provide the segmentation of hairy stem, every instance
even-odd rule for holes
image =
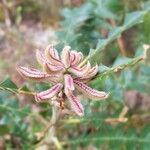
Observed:
[[[56,124],[59,118],[60,114],[60,110],[54,105],[52,107],[52,116],[49,128],[48,127],[47,132],[43,140],[41,141],[36,149],[37,150],[39,150],[43,148],[43,149],[48,150],[49,150],[49,149],[53,143],[57,148],[58,149],[62,149],[62,147],[58,140],[56,136]]]
[[[50,125],[50,129],[49,127],[47,134],[44,140],[45,140],[46,143],[51,143],[49,142],[53,141],[53,137],[55,137],[56,130],[56,126],[55,126],[57,121],[59,117],[60,112],[59,111],[57,107],[53,105],[52,110],[51,127]]]

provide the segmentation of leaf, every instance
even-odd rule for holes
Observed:
[[[126,57],[121,56],[123,57],[118,57],[115,61],[113,65],[113,67],[117,67],[118,66],[129,63],[134,59]]]
[[[135,11],[137,12],[133,12],[128,14],[127,15],[125,18],[123,26],[126,28],[129,28],[137,24],[142,22],[143,20],[143,18],[147,12],[148,11]]]
[[[93,59],[96,54],[97,56],[100,51],[102,52],[102,50],[104,50],[107,45],[118,37],[120,36],[120,34],[135,25],[139,23],[142,23],[143,21],[144,16],[149,12],[147,11],[136,11],[138,12],[133,12],[128,14],[125,18],[123,25],[119,27],[112,28],[112,30],[110,31],[107,39],[99,39],[98,44],[97,42],[96,48],[91,55],[88,56],[84,62],[84,63],[89,60],[92,60]]]
[[[34,95],[34,92],[31,92],[27,86],[26,85],[18,89],[17,85],[12,81],[11,81],[10,77],[6,77],[0,84],[0,90],[13,92],[14,93],[22,93],[27,94]]]
[[[1,136],[5,135],[9,133],[9,128],[7,124],[0,124],[0,134]]]
[[[144,10],[150,11],[150,1],[148,1],[144,3]]]
[[[110,68],[102,64],[99,66],[99,71],[97,72],[101,73],[109,70]]]
[[[110,143],[114,142],[112,143],[117,142],[117,143],[119,142],[120,144],[125,142],[128,143],[134,143],[132,142],[136,143],[145,144],[149,144],[150,141],[149,138],[143,138],[145,137],[141,138],[135,137],[130,137],[118,135],[119,136],[99,136],[83,137],[77,139],[71,140],[70,140],[66,142],[62,142],[62,145],[68,144],[70,145],[74,145],[86,143],[92,142],[93,143],[98,142],[100,146],[103,143],[108,142],[108,143],[112,142]]]
[[[74,30],[75,29],[81,26],[84,22],[85,21],[91,17],[90,12],[91,14],[91,10],[93,7],[94,6],[90,4],[92,3],[86,3],[85,5],[81,6],[78,8],[71,9],[67,8],[63,9],[63,10],[61,14],[67,19],[63,22],[63,26],[68,29],[68,25],[69,23],[69,28]]]
[[[93,50],[93,54],[91,53],[92,56],[95,52],[96,54],[96,51],[98,48],[99,50],[99,51],[103,49],[104,49],[108,42],[108,40],[106,39],[99,39],[96,47],[96,50],[95,50]]]
[[[121,35],[121,34],[124,30],[123,27],[118,27],[120,26],[116,27],[112,28],[112,29],[109,33],[108,37],[111,39],[117,38],[117,37]]]
[[[98,17],[106,19],[111,18],[115,19],[116,17],[116,15],[114,14],[106,8],[105,8],[101,6],[99,8],[95,10],[96,17],[97,15]]]
[[[11,81],[10,77],[6,77],[0,84],[0,86],[4,87],[5,88],[9,88],[15,90],[17,89],[17,87],[15,83]]]
[[[22,86],[20,89],[19,87],[19,91],[23,91],[30,92],[30,89],[26,86],[28,85],[26,85]]]
[[[150,28],[149,30],[150,26],[150,13],[147,13],[144,18],[143,26],[144,34],[145,43],[150,44]]]

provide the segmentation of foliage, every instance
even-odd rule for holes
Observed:
[[[79,7],[67,8],[63,9],[62,14],[65,20],[61,21],[62,32],[56,32],[61,42],[57,45],[59,49],[64,43],[70,45],[75,49],[81,49],[85,54],[89,54],[85,59],[83,64],[89,60],[94,64],[99,63],[99,72],[97,75],[89,84],[95,88],[104,90],[110,92],[110,96],[108,100],[102,101],[83,100],[82,102],[85,107],[85,116],[82,118],[72,116],[61,118],[57,125],[57,136],[59,141],[55,142],[55,146],[59,149],[76,149],[80,148],[87,149],[94,147],[98,149],[111,150],[121,149],[126,150],[134,150],[135,149],[148,150],[150,145],[150,129],[149,122],[150,102],[143,99],[150,99],[149,95],[150,91],[150,64],[145,61],[143,44],[150,44],[150,32],[149,27],[150,23],[149,19],[150,13],[150,6],[148,1],[140,0],[139,3],[132,3],[131,0],[124,1],[114,0],[89,0]],[[16,148],[16,144],[14,144],[13,139],[19,139],[19,149],[35,149],[38,143],[45,132],[52,114],[51,109],[48,104],[34,104],[37,108],[38,112],[33,109],[33,104],[27,100],[33,100],[34,90],[27,86],[19,87],[8,77],[0,83],[0,136],[5,137],[6,148],[9,149]],[[132,47],[132,52],[125,56],[120,49],[118,39],[123,35],[123,42],[128,42],[126,51]],[[140,101],[134,98],[135,95],[126,98],[128,91],[136,91],[140,97]],[[36,84],[34,87],[38,90],[47,88],[47,84]],[[25,95],[26,103],[21,106],[19,101],[22,94]],[[122,116],[125,107],[128,107],[128,111]],[[111,24],[112,19],[117,22],[115,26]],[[9,139],[5,136],[9,135]],[[147,54],[147,59],[150,59]]]

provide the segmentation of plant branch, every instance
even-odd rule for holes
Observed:
[[[143,60],[144,60],[143,56],[139,56],[141,57],[137,57],[133,59],[129,62],[126,64],[120,65],[116,67],[113,67],[102,73],[97,74],[95,77],[94,79],[93,77],[93,80],[91,82],[96,79],[101,78],[103,78],[105,76],[109,75],[109,74],[117,72],[122,70],[126,68],[127,67],[133,66],[138,63],[142,61]]]
[[[2,6],[4,11],[5,19],[5,23],[7,27],[10,27],[12,23],[11,22],[10,13],[9,12],[8,5],[6,0],[2,0]]]
[[[23,90],[10,88],[6,87],[0,85],[0,90],[4,91],[8,91],[14,93],[15,94],[19,93],[20,94],[35,95],[36,93],[31,91],[27,91]]]
[[[60,110],[57,106],[53,105],[52,108],[52,115],[51,120],[49,125],[46,129],[45,131],[44,129],[44,137],[36,147],[36,150],[38,150],[43,147],[45,147],[46,150],[48,150],[50,145],[54,143],[57,148],[58,149],[62,149],[62,147],[56,136],[56,124],[59,118],[60,114]]]

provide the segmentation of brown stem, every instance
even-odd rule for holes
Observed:
[[[7,1],[6,0],[2,0],[2,4],[4,12],[5,18],[5,23],[7,27],[10,27],[11,25],[11,20],[8,7],[7,5]]]
[[[128,53],[124,39],[122,35],[122,34],[117,38],[117,42],[122,55],[124,56],[128,56]],[[110,22],[113,27],[116,27],[117,25],[115,21],[116,20],[110,19]]]
[[[128,109],[129,110],[127,106],[124,106],[124,107],[119,116],[119,118],[109,118],[105,119],[105,122],[111,124],[115,125],[116,124],[120,123],[124,123],[128,121],[128,118],[124,116],[128,113]]]

